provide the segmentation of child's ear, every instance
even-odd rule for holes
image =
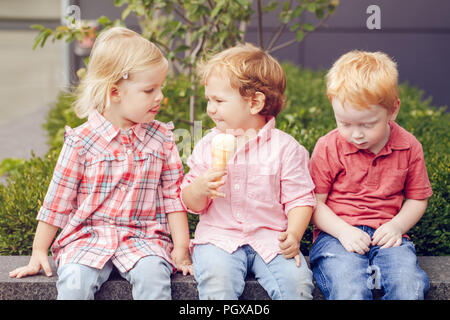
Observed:
[[[395,107],[391,115],[390,114],[390,119],[388,120],[393,120],[393,122],[396,118],[399,112],[400,108],[400,106],[401,102],[399,98],[397,98],[397,100],[395,104]]]
[[[251,99],[250,113],[253,115],[255,115],[259,113],[264,107],[265,103],[265,97],[264,93],[260,92],[256,92]]]
[[[112,102],[116,102],[116,103],[120,102],[120,94],[119,87],[117,85],[113,85],[110,90],[110,98]]]

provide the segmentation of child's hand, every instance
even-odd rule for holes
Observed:
[[[346,228],[339,234],[338,239],[346,250],[349,252],[355,252],[362,255],[370,250],[371,240],[370,236],[365,232],[356,227],[350,226]]]
[[[381,246],[381,249],[392,247],[400,246],[402,242],[402,233],[399,227],[391,220],[382,225],[376,229],[372,238],[372,245],[376,245]]]
[[[38,274],[42,268],[48,277],[52,276],[52,269],[51,269],[47,253],[48,252],[34,251],[33,252],[28,265],[21,267],[17,268],[9,273],[9,276],[13,278],[20,278],[33,275]]]
[[[225,194],[218,191],[218,188],[225,184],[225,181],[221,178],[226,175],[226,170],[218,169],[212,169],[208,170],[201,175],[193,183],[196,193],[201,196],[218,197],[225,197]]]
[[[283,255],[286,259],[294,258],[296,263],[297,267],[300,267],[301,262],[299,253],[300,247],[300,240],[297,239],[294,234],[291,233],[287,231],[286,232],[282,232],[278,237],[279,242],[280,240],[279,246]]]
[[[188,273],[193,276],[193,267],[188,248],[176,247],[174,247],[171,254],[172,259],[178,271],[182,271],[183,275],[187,275]]]

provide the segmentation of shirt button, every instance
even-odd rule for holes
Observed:
[[[114,220],[112,219],[110,219],[109,222],[112,226],[114,224]]]
[[[123,186],[119,189],[123,192],[127,191],[125,190],[127,189]]]
[[[132,133],[132,129],[129,129],[128,133],[131,135]]]
[[[133,151],[129,149],[128,151],[127,149],[127,154],[129,154],[129,156],[132,152]]]
[[[234,190],[236,190],[236,191],[240,189],[240,185],[239,184],[235,184],[234,186]]]
[[[240,219],[242,218],[240,217],[242,217],[240,213],[238,212],[236,215],[237,218]]]

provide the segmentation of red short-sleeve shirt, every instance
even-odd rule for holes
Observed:
[[[390,220],[400,211],[404,198],[420,200],[426,199],[432,195],[432,191],[426,169],[422,147],[419,141],[411,134],[391,120],[390,124],[391,132],[389,140],[380,152],[376,155],[368,150],[361,150],[346,141],[335,129],[319,139],[312,154],[310,164],[311,175],[316,186],[315,192],[319,194],[328,194],[326,203],[335,214],[351,225],[365,225],[376,229],[381,225]],[[314,229],[314,240],[320,230]]]

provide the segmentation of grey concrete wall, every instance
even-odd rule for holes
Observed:
[[[374,51],[383,51],[390,55],[398,63],[400,83],[405,81],[424,90],[425,94],[433,97],[433,105],[450,105],[450,82],[448,78],[450,71],[450,1],[444,0],[341,0],[334,15],[326,21],[326,25],[320,28],[306,37],[303,42],[273,53],[280,60],[287,60],[314,69],[328,69],[339,56],[348,51],[355,49]],[[370,15],[366,13],[367,7],[373,4],[379,5],[381,12],[381,30],[369,30],[366,25],[366,21]],[[272,18],[267,20],[268,24],[265,34],[265,42],[267,43],[276,21]],[[255,27],[251,27],[246,39],[255,42],[257,38]],[[295,36],[286,33],[280,43]],[[309,15],[306,20],[315,22]]]

